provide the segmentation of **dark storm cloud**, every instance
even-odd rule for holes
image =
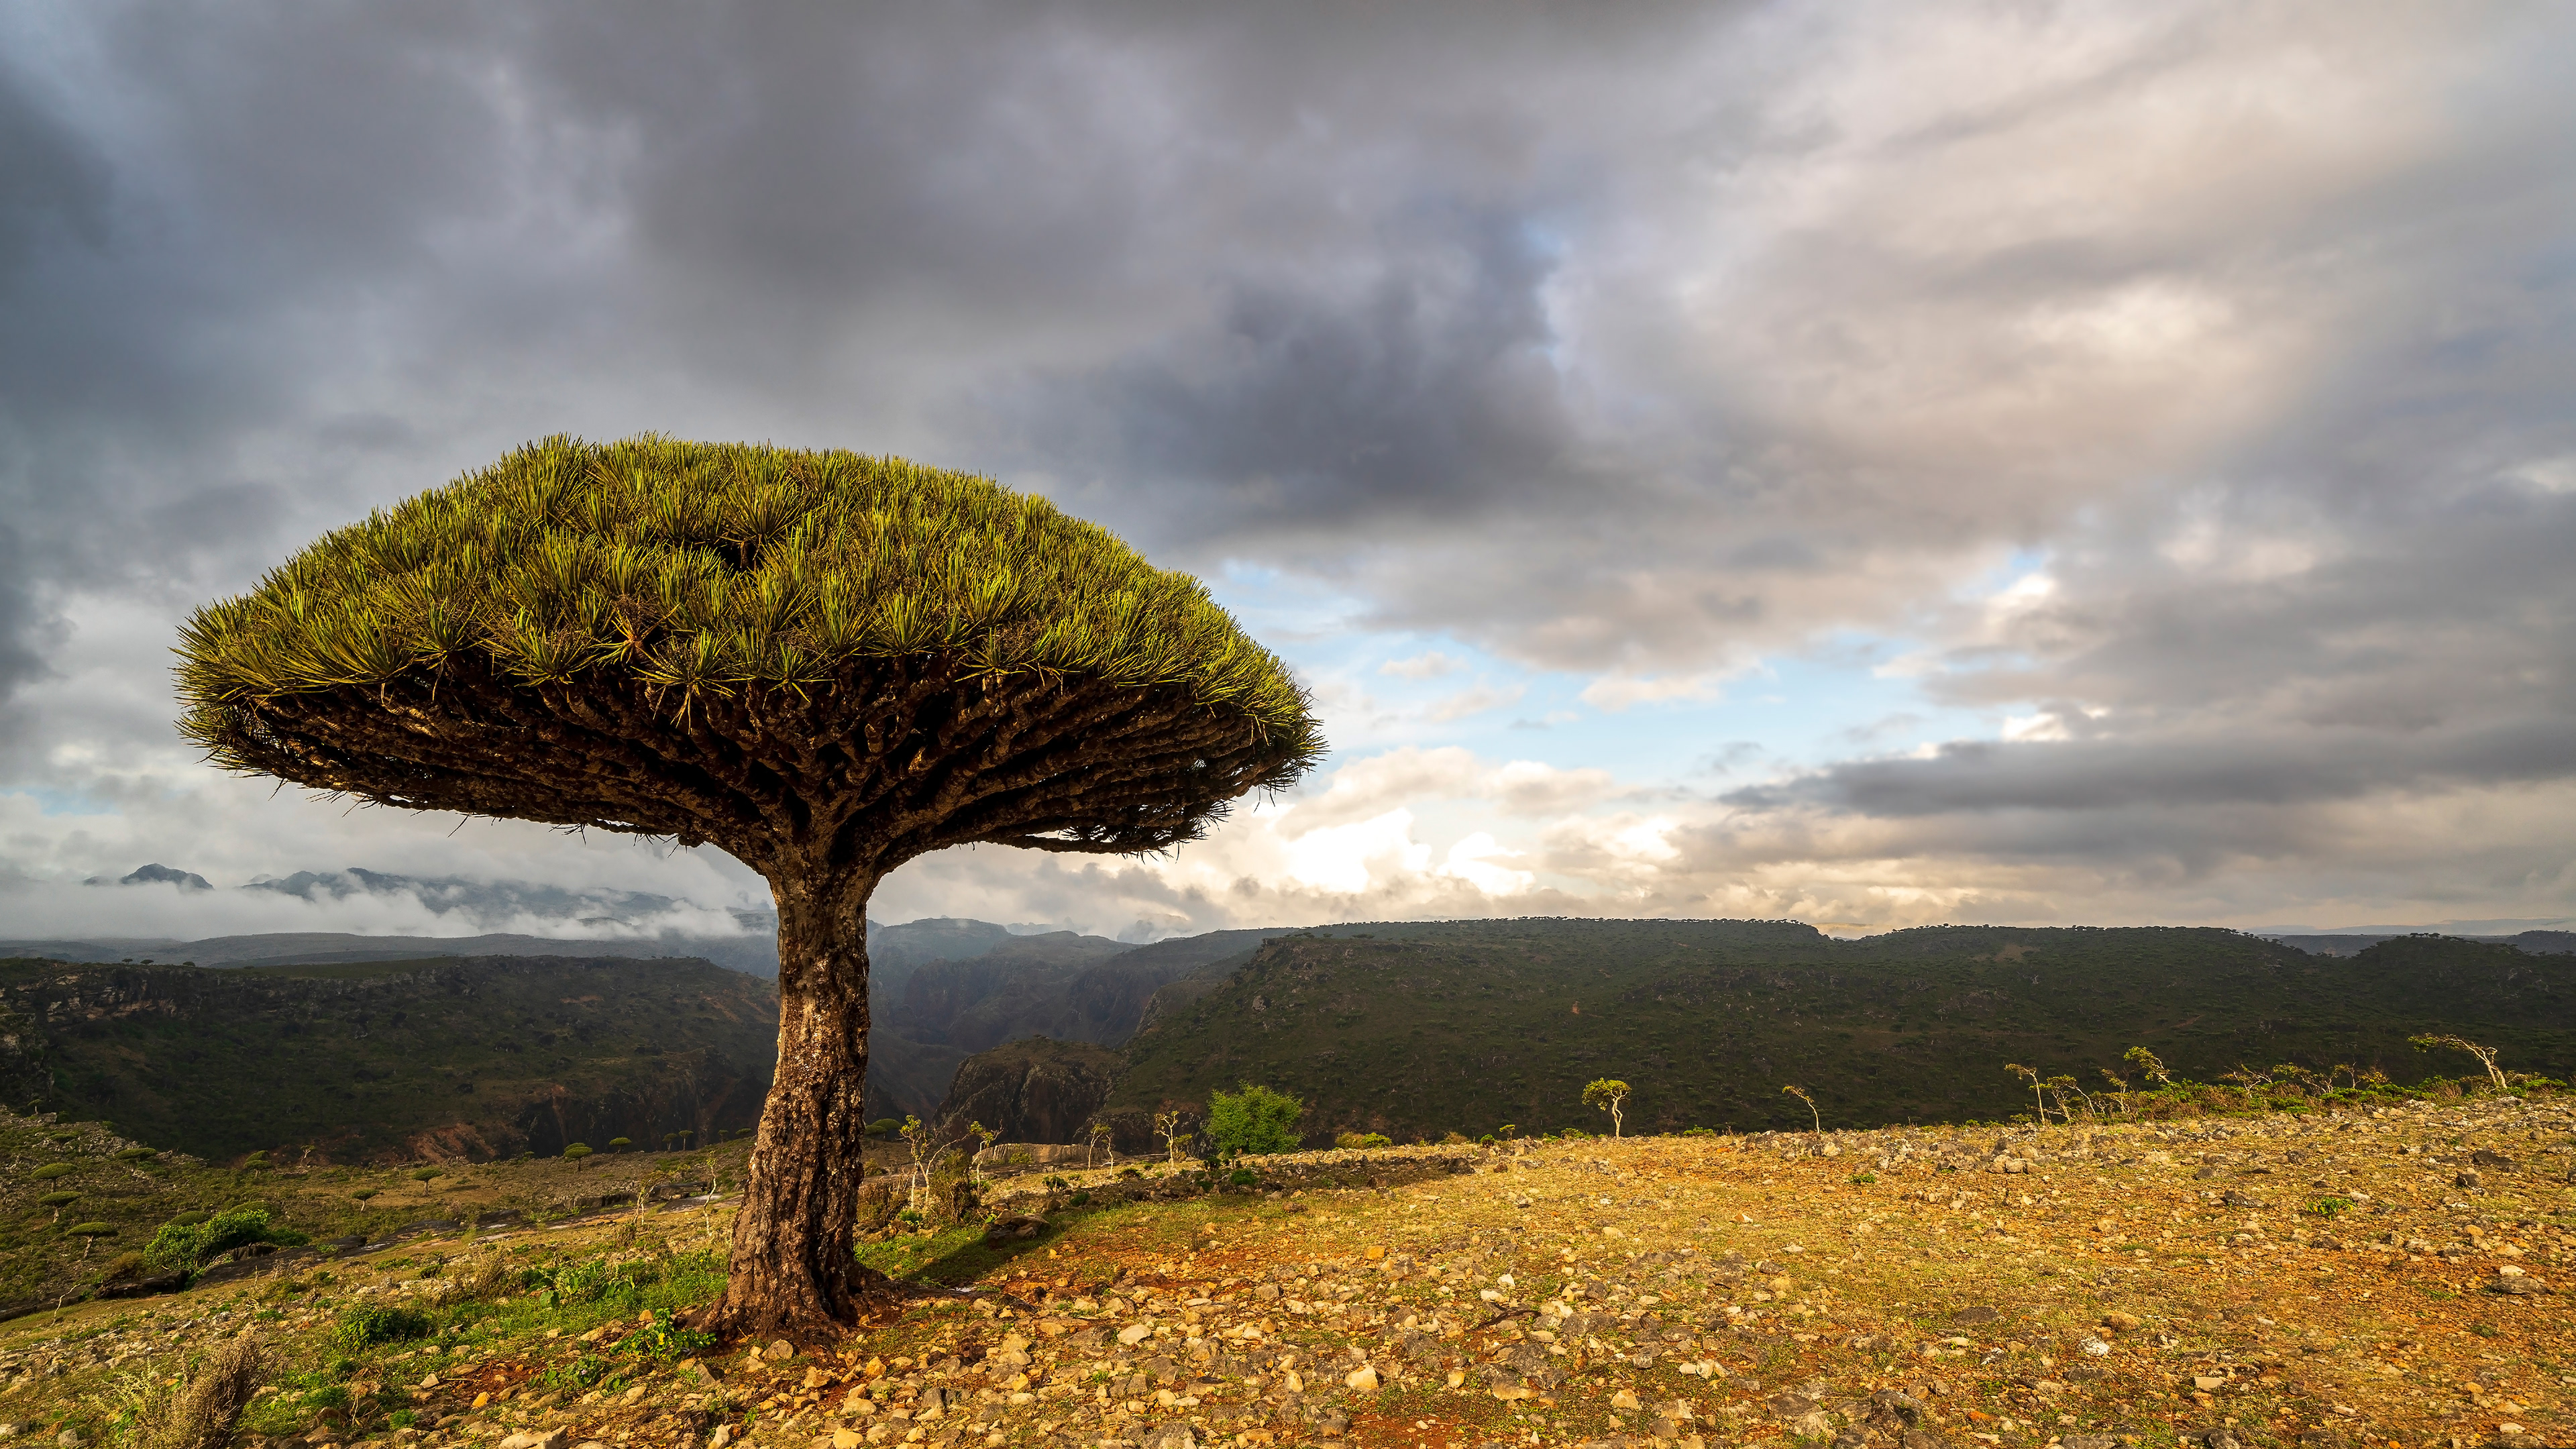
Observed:
[[[2017,739],[1838,764],[1727,797],[1776,833],[1885,821],[2040,856],[2154,821],[2160,851],[2209,860],[2191,841],[2313,841],[2316,808],[2377,797],[2563,788],[2576,544],[2576,274],[2569,269],[2572,26],[2542,10],[1857,5],[1796,8],[1018,8],[102,6],[0,19],[0,678],[11,777],[43,781],[171,748],[157,676],[171,621],[325,527],[550,431],[677,433],[900,451],[1041,488],[1184,567],[1243,562],[1329,583],[1367,624],[1463,639],[1505,662],[1605,680],[1595,702],[1703,698],[1756,659],[1900,638],[1931,702],[2015,717]]]

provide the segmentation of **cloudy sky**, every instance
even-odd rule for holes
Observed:
[[[2343,925],[2567,918],[2576,894],[2576,10],[2548,3],[1151,6],[65,4],[0,9],[0,933],[467,928],[401,903],[79,885],[159,860],[221,884],[337,867],[659,892],[714,907],[763,899],[757,878],[712,853],[326,804],[210,773],[174,738],[167,652],[177,621],[327,528],[558,430],[606,439],[643,431],[901,453],[1042,492],[1211,584],[1312,685],[1336,753],[1301,793],[1253,803],[1209,842],[1142,862],[963,851],[911,864],[879,894],[880,919],[953,914],[1110,930],[1449,915],[1787,916],[1854,930],[1943,921]]]

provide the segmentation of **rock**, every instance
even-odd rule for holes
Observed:
[[[2300,1449],[2349,1449],[2349,1441],[2339,1430],[2329,1425],[2319,1425],[2307,1429],[2298,1440]]]
[[[719,1424],[712,1432],[708,1441],[707,1449],[726,1449],[734,1440],[736,1432],[732,1424]],[[507,1440],[501,1449],[508,1449]]]
[[[763,1352],[763,1357],[772,1362],[781,1362],[793,1356],[795,1351],[793,1345],[785,1339],[772,1342]]]
[[[1075,1143],[1108,1097],[1112,1079],[1125,1064],[1117,1052],[1090,1043],[1034,1036],[979,1052],[960,1063],[932,1120],[945,1139],[959,1135],[970,1120],[988,1123],[1006,1140],[978,1155],[979,1166],[988,1154],[1001,1171],[1046,1170],[1085,1161],[1081,1147],[1051,1161],[1039,1156],[1038,1147]],[[915,979],[927,987],[936,984],[936,972]],[[1024,1155],[1032,1160],[1024,1165],[1009,1159]]]
[[[1641,1409],[1642,1405],[1635,1393],[1627,1388],[1621,1388],[1612,1396],[1611,1407],[1616,1410],[1635,1411]]]
[[[2474,1168],[2510,1171],[2516,1168],[2516,1161],[2490,1150],[2481,1149],[2472,1153],[2470,1160]]]
[[[2245,1449],[2243,1445],[2232,1429],[2222,1426],[2186,1438],[2186,1443],[2195,1443],[2207,1449]]]
[[[1149,1337],[1152,1331],[1151,1326],[1145,1323],[1140,1322],[1128,1325],[1120,1330],[1116,1339],[1121,1345],[1132,1346]]]
[[[1377,1390],[1380,1386],[1379,1376],[1373,1366],[1364,1365],[1346,1375],[1346,1385],[1353,1390],[1367,1392]]]
[[[1950,1321],[1955,1324],[1970,1326],[1993,1324],[2001,1318],[2000,1312],[1991,1306],[1972,1305],[1959,1309],[1950,1315]]]
[[[2223,1388],[2228,1381],[2223,1375],[2195,1375],[2192,1380],[2193,1387],[2198,1391],[2211,1392]]]
[[[2216,1178],[2221,1174],[2218,1166],[2214,1164],[2204,1164],[2193,1173],[2195,1180],[2208,1180]]]
[[[832,1449],[860,1449],[866,1442],[864,1436],[856,1431],[845,1427],[834,1429],[831,1440]]]
[[[561,1428],[548,1430],[525,1430],[509,1435],[500,1442],[498,1449],[563,1449],[569,1442],[569,1431]],[[722,1449],[719,1442],[712,1449]],[[719,1435],[726,1430],[719,1429]]]
[[[2079,1434],[2065,1436],[2060,1439],[2060,1449],[2124,1449],[2122,1442],[2117,1436],[2109,1434]]]
[[[1045,1231],[1048,1225],[1045,1219],[1032,1216],[1015,1216],[998,1220],[987,1227],[983,1238],[988,1247],[998,1247],[1010,1242],[1033,1239]]]
[[[2458,1173],[2453,1180],[2453,1187],[2464,1189],[2477,1189],[2482,1185],[2479,1173],[2473,1169]]]
[[[2112,1311],[2104,1314],[2102,1318],[2103,1326],[2115,1332],[2125,1333],[2137,1331],[2142,1325],[2142,1320],[2136,1316],[2122,1311]]]

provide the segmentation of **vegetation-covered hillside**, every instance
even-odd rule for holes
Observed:
[[[504,958],[217,970],[174,966],[0,962],[0,1090],[11,1107],[111,1121],[127,1138],[220,1161],[267,1149],[283,1160],[354,1160],[554,1154],[576,1140],[598,1148],[617,1136],[657,1145],[665,1133],[692,1131],[700,1142],[756,1122],[774,1063],[778,1012],[772,983],[697,960]]]
[[[1816,1097],[1827,1125],[2002,1118],[2033,1104],[2008,1062],[2101,1089],[2129,1046],[2148,1045],[2178,1074],[2211,1081],[2239,1065],[2376,1068],[2403,1080],[2474,1068],[2465,1056],[2423,1057],[2406,1044],[2410,1034],[2446,1030],[2502,1047],[2505,1067],[2563,1077],[2576,1067],[2576,959],[2448,938],[2406,936],[2336,960],[2222,929],[1924,928],[1845,943],[1793,922],[1504,920],[1358,927],[1275,939],[1218,988],[1137,1035],[1109,1109],[1131,1120],[1250,1080],[1305,1097],[1310,1134],[1371,1129],[1399,1137],[1610,1125],[1579,1102],[1586,1081],[1613,1076],[1636,1088],[1625,1110],[1629,1130],[1803,1126],[1808,1110],[1780,1089],[1796,1083]]]

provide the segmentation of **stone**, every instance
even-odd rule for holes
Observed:
[[[548,1430],[523,1430],[508,1436],[500,1442],[498,1449],[563,1449],[570,1441],[569,1430],[559,1428]],[[721,1444],[716,1444],[711,1449],[721,1449]]]
[[[855,1430],[844,1427],[834,1429],[831,1440],[832,1449],[858,1449],[866,1443],[864,1436]]]
[[[2470,1160],[2474,1168],[2509,1171],[2515,1169],[2516,1165],[2515,1161],[2491,1150],[2481,1149],[2472,1153]]]
[[[1150,1336],[1152,1330],[1150,1325],[1140,1322],[1123,1327],[1117,1335],[1117,1340],[1121,1345],[1132,1346]]]
[[[1611,1407],[1616,1410],[1627,1411],[1636,1411],[1642,1408],[1641,1402],[1632,1390],[1622,1387],[1612,1396]]]
[[[2125,1449],[2117,1436],[2109,1434],[2079,1434],[2065,1436],[2060,1439],[2060,1449]]]
[[[1379,1376],[1373,1366],[1365,1364],[1346,1375],[1346,1384],[1352,1390],[1365,1392],[1377,1390],[1380,1386]]]
[[[712,1432],[707,1443],[707,1449],[725,1449],[734,1442],[736,1435],[735,1426],[728,1423],[718,1425]],[[509,1449],[506,1440],[501,1449]]]
[[[2142,1326],[2142,1320],[2135,1315],[2120,1311],[2113,1311],[2103,1314],[2102,1325],[2115,1332],[2123,1333],[2134,1332]]]
[[[2000,1312],[1991,1306],[1972,1305],[1959,1309],[1950,1315],[1950,1321],[1955,1324],[1971,1326],[1993,1324],[2001,1318]]]
[[[763,1353],[763,1357],[774,1362],[784,1361],[793,1356],[795,1351],[793,1345],[782,1338],[771,1343]]]
[[[2244,1445],[2231,1428],[2222,1426],[2187,1438],[2186,1443],[2197,1443],[2207,1449],[2244,1449]]]

